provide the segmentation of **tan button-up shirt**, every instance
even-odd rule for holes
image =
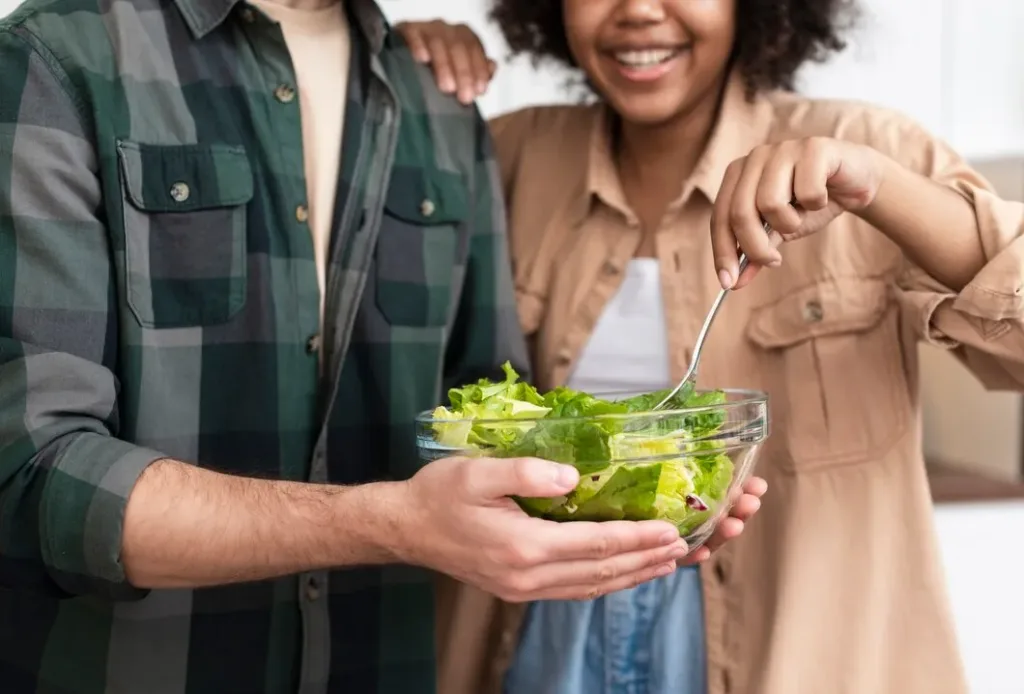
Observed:
[[[773,431],[756,469],[771,485],[762,509],[745,533],[703,567],[710,694],[964,694],[966,689],[940,563],[922,454],[916,344],[922,340],[952,348],[989,387],[1020,390],[1024,384],[1024,241],[1020,240],[1023,205],[999,200],[953,151],[898,114],[864,105],[771,94],[748,103],[735,79],[728,87],[719,123],[697,169],[665,216],[656,236],[674,377],[684,374],[698,329],[719,287],[711,253],[709,226],[712,204],[726,166],[759,144],[818,135],[864,143],[961,192],[977,209],[978,231],[989,263],[963,291],[954,294],[908,263],[894,243],[852,214],[843,215],[820,234],[782,246],[783,267],[764,272],[725,303],[709,338],[701,366],[702,387],[760,388],[769,392]],[[611,155],[608,117],[600,105],[524,109],[492,123],[507,196],[521,322],[532,341],[538,386],[549,388],[563,383],[641,240],[641,229],[623,194]],[[503,605],[471,589],[443,593],[441,693],[448,694],[495,692],[517,641],[523,606]]]

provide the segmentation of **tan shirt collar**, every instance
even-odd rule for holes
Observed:
[[[748,154],[753,147],[764,142],[772,124],[771,107],[762,97],[756,97],[750,102],[746,98],[744,81],[739,74],[733,73],[726,84],[720,114],[708,144],[698,162],[690,179],[683,184],[679,197],[672,206],[682,205],[693,190],[699,190],[711,202],[716,198],[726,169],[732,161]],[[613,151],[612,132],[613,115],[607,106],[599,106],[592,121],[590,134],[589,155],[579,187],[578,216],[576,220],[581,221],[588,215],[595,198],[619,211],[632,221],[634,216],[628,205],[619,177]]]

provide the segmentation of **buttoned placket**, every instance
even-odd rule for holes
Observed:
[[[287,192],[293,201],[290,214],[281,220],[281,231],[270,242],[284,245],[288,257],[313,257],[313,242],[308,225],[309,218],[303,148],[301,115],[296,74],[283,32],[277,24],[251,6],[243,5],[238,8],[243,27],[259,50],[253,51],[267,91],[266,105],[271,131],[261,137],[262,141],[278,143],[277,151],[271,153],[280,166],[282,185],[292,186]],[[310,694],[325,693],[330,671],[330,620],[326,596],[329,591],[327,571],[311,571],[298,575],[298,601],[302,619],[303,639],[298,690]],[[320,289],[314,271],[293,278],[294,295],[291,307],[276,319],[291,322],[295,339],[314,360],[320,357],[323,342],[320,321]],[[326,456],[322,445],[315,449],[305,474],[308,480],[327,481]],[[318,370],[313,362],[309,376],[316,379]],[[290,471],[296,476],[304,471]]]

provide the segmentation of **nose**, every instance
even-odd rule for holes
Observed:
[[[621,0],[618,7],[618,21],[624,24],[643,25],[662,22],[667,18],[663,0]]]

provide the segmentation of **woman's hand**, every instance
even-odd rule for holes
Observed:
[[[394,27],[403,37],[409,46],[415,60],[424,64],[432,64],[437,85],[443,93],[456,94],[460,102],[468,105],[485,92],[497,69],[497,63],[488,57],[479,37],[465,24],[452,25],[440,20],[423,22],[403,22]]]
[[[886,159],[879,152],[865,146],[830,138],[813,137],[759,146],[748,155],[733,162],[727,169],[715,203],[712,218],[712,243],[716,267],[723,287],[738,288],[746,285],[761,266],[775,267],[783,262],[777,247],[782,241],[797,239],[819,231],[845,211],[857,213],[867,208],[874,200],[881,184]],[[741,277],[737,277],[739,250],[747,254],[750,264]],[[770,224],[772,233],[766,235],[763,222]]]

